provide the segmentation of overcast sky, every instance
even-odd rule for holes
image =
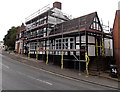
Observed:
[[[18,26],[25,22],[25,18],[27,17],[38,10],[47,5],[50,4],[52,8],[53,1],[54,3],[56,0],[1,0],[0,3],[0,40],[3,40],[4,36],[5,35],[7,34],[7,30],[8,30],[13,26]],[[120,0],[57,0],[58,1],[62,3],[62,11],[67,14],[72,15],[73,18],[79,17],[84,15],[87,14],[97,11],[98,15],[101,21],[101,18],[104,24],[108,24],[108,20],[111,28],[113,25],[115,14],[116,10],[118,10],[118,3]]]

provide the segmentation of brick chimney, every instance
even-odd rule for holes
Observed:
[[[61,9],[62,8],[61,5],[62,5],[61,2],[54,2],[53,5],[54,9],[55,8]]]

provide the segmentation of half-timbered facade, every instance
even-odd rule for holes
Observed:
[[[109,34],[107,34],[104,32],[98,16],[96,11],[90,14],[89,14],[73,19],[72,19],[68,16],[63,14],[61,11],[61,4],[60,2],[56,2],[53,4],[53,8],[46,7],[44,10],[40,10],[37,16],[33,16],[33,15],[26,19],[26,35],[25,46],[29,47],[28,56],[38,59],[46,61],[46,63],[51,62],[52,62],[55,64],[61,65],[63,68],[63,64],[67,67],[71,67],[76,66],[77,68],[79,64],[80,64],[79,68],[85,70],[86,57],[85,56],[87,55],[89,57],[104,56],[105,54],[105,45],[104,41],[107,37],[107,39],[112,39],[112,36]]]

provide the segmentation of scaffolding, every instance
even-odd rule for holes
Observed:
[[[37,30],[41,29],[42,30],[41,32],[43,33],[40,33],[42,36],[35,37],[27,39],[28,43],[33,41],[34,42],[43,42],[44,47],[43,45],[42,49],[40,49],[36,48],[36,60],[38,60],[38,52],[42,52],[43,55],[45,55],[45,61],[47,65],[49,62],[50,55],[54,55],[53,56],[53,60],[55,55],[57,56],[58,55],[60,56],[60,66],[62,70],[64,68],[64,64],[65,62],[70,60],[70,61],[74,61],[74,68],[76,67],[75,63],[79,63],[79,73],[81,70],[81,63],[85,63],[85,70],[88,75],[89,73],[89,68],[88,68],[90,60],[89,54],[89,50],[88,47],[91,46],[95,47],[95,56],[98,56],[103,55],[104,57],[104,38],[106,37],[101,26],[100,27],[100,23],[97,19],[97,14],[95,13],[90,14],[85,16],[70,20],[69,19],[65,19],[59,18],[55,16],[52,16],[55,20],[53,24],[48,22],[49,15],[50,17],[54,12],[49,11],[43,16],[47,16],[45,20],[47,22],[44,24],[42,24],[37,27],[35,27],[29,30],[30,33]],[[94,37],[95,40],[94,43],[89,43],[88,38],[88,36]],[[65,44],[65,38],[68,38],[69,40],[68,42],[70,47],[69,47],[68,49],[68,45]],[[71,60],[70,58],[70,57],[66,59],[66,54],[65,56],[66,51],[68,56],[73,56]],[[88,22],[88,20],[92,20],[89,18],[96,18],[95,21]],[[85,42],[86,43],[82,43],[81,38],[82,40],[82,36],[84,36]],[[72,44],[70,40],[70,37],[73,37],[73,42]],[[77,37],[79,38],[79,42],[77,45],[76,41]],[[57,39],[61,39],[58,41],[60,41],[59,44],[56,45],[57,42],[56,41]],[[61,22],[58,23],[57,19],[61,19]],[[71,45],[72,47],[74,43],[75,48],[71,48]],[[29,22],[31,21],[32,24],[33,20],[30,20],[29,20]],[[57,48],[57,45],[60,45],[59,48]],[[79,55],[75,54],[78,52],[79,52]],[[95,25],[93,24],[89,24],[91,23],[95,23]],[[79,46],[79,49],[77,49],[77,46]],[[68,21],[64,22],[62,22],[66,20]],[[40,16],[37,18],[40,19]],[[52,46],[52,48],[49,47]],[[29,25],[28,21],[27,22]],[[46,34],[45,36],[43,35]],[[30,55],[30,50],[29,53]],[[58,54],[56,54],[57,52]],[[40,53],[39,55],[41,55]],[[51,53],[52,51],[52,54]],[[69,54],[71,55],[68,55]]]
[[[103,30],[105,34],[106,37],[104,37],[104,41],[103,44],[105,44],[104,47],[104,55],[108,56],[112,56],[112,51],[110,50],[114,47],[110,45],[114,44],[113,43],[112,38],[113,40],[112,31],[112,30],[109,25],[109,20],[107,25],[104,25],[102,20],[101,19],[102,23],[103,24],[101,24],[103,28]],[[105,48],[105,46],[106,44],[108,48]]]
[[[30,20],[35,18],[43,13],[47,12],[50,8],[50,4],[49,4],[45,6],[32,14],[26,18],[25,17],[25,22],[31,21]]]

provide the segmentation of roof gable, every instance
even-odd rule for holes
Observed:
[[[91,25],[92,25],[95,18],[96,18],[99,24],[100,24],[99,18],[98,19],[97,12],[93,12],[93,13],[82,16],[71,20],[69,20],[65,22],[63,22],[59,24],[57,24],[55,29],[51,31],[50,35],[53,34],[64,32],[70,31],[77,30],[82,28],[89,29]],[[101,25],[99,25],[101,27],[102,29]]]
[[[97,31],[102,31],[103,29],[99,19],[97,13],[96,14],[91,23],[89,27],[90,29],[99,30]]]

